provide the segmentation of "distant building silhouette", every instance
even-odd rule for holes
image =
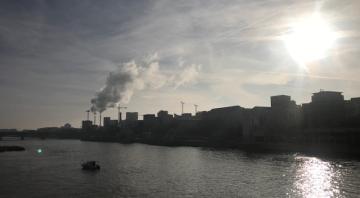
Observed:
[[[172,120],[173,118],[174,117],[167,112],[169,111],[160,110],[157,114],[158,120],[162,122],[168,122]]]
[[[126,112],[126,121],[137,121],[138,119],[138,112]]]
[[[327,91],[321,91],[313,94],[311,102],[307,104],[303,104],[304,120],[304,125],[306,128],[331,127],[342,127],[346,118],[346,113],[345,102],[344,97],[341,92]]]
[[[87,130],[88,130],[92,129],[93,125],[92,121],[88,120],[83,120],[82,123],[82,129]]]
[[[104,117],[103,120],[103,127],[107,129],[114,128],[118,127],[118,120],[111,120],[111,118],[109,117]]]
[[[278,96],[271,96],[271,106],[269,116],[270,121],[269,125],[270,129],[271,129],[278,132],[283,132],[299,126],[301,123],[300,124],[301,119],[301,115],[300,106],[297,106],[295,101],[291,100],[291,97],[286,95],[280,95]]]
[[[88,120],[82,121],[82,129],[86,131],[97,131],[102,132],[108,130],[114,132],[118,132],[120,136],[114,136],[113,138],[126,137],[127,140],[147,140],[153,143],[170,144],[177,144],[180,142],[197,142],[203,144],[235,146],[239,144],[266,143],[294,143],[299,142],[315,144],[344,144],[348,143],[355,144],[354,141],[360,139],[360,98],[352,98],[349,100],[345,100],[341,92],[329,91],[321,91],[313,94],[310,103],[299,105],[287,95],[270,96],[271,103],[271,107],[264,107],[244,108],[240,106],[231,106],[212,109],[208,111],[197,112],[194,116],[190,113],[177,114],[171,115],[166,110],[161,110],[156,114],[147,114],[143,115],[143,120],[138,120],[138,112],[127,112],[125,121],[120,124],[115,120],[111,120],[110,117],[104,117],[104,127],[98,127]],[[102,138],[106,137],[111,139],[112,135],[106,136],[99,135],[94,137]]]

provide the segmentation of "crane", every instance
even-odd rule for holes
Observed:
[[[198,105],[196,104],[194,104],[195,112],[195,116],[197,113]]]
[[[96,111],[93,112],[94,116],[94,124],[93,122],[94,126],[96,123]]]

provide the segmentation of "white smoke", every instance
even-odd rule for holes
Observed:
[[[157,54],[146,58],[138,63],[132,61],[122,64],[115,72],[110,72],[108,77],[107,77],[105,86],[99,91],[91,101],[92,106],[90,110],[102,112],[109,107],[113,107],[120,103],[125,104],[130,102],[132,95],[137,91],[147,89],[158,89],[168,85],[177,88],[186,84],[195,82],[201,68],[200,65],[181,66],[182,71],[177,74],[166,73],[160,70],[160,68]]]

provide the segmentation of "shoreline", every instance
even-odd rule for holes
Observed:
[[[39,138],[42,140],[50,139],[69,140],[76,140],[94,142],[103,142],[127,144],[139,143],[149,145],[172,147],[179,147],[183,146],[194,147],[212,148],[217,149],[234,149],[251,153],[299,153],[313,156],[324,157],[334,157],[360,159],[360,145],[332,144],[316,143],[291,143],[287,142],[271,143],[240,143],[236,140],[230,141],[212,141],[208,139],[189,139],[167,140],[156,140],[152,138],[126,138],[117,136],[113,136],[109,134],[105,136],[92,136],[84,133],[82,137],[64,138],[49,137],[45,138]],[[22,151],[26,148],[19,146],[0,146],[0,152],[17,151]]]
[[[198,147],[220,149],[234,149],[246,152],[253,153],[299,153],[313,156],[324,157],[336,157],[345,158],[360,159],[360,151],[359,147],[354,147],[342,145],[320,144],[316,145],[312,144],[302,144],[280,143],[262,143],[244,144],[240,144],[226,145],[222,143],[214,143],[202,141],[187,141],[165,142],[158,141],[138,140],[112,140],[105,138],[99,139],[95,139],[81,138],[80,141],[99,142],[107,142],[112,143],[131,144],[138,143],[142,144],[159,146],[174,147],[188,146],[189,147]]]
[[[19,151],[24,151],[25,149],[24,147],[18,146],[0,146],[0,152],[4,152]]]

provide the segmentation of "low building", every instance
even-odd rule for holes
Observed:
[[[160,110],[157,114],[158,120],[162,122],[167,122],[173,119],[173,116],[169,114],[168,115],[168,111]]]
[[[137,121],[138,119],[138,112],[126,112],[126,121]]]
[[[271,106],[267,115],[266,121],[263,128],[265,128],[264,132],[264,136],[267,141],[280,141],[284,138],[287,139],[294,135],[298,130],[301,126],[302,122],[302,115],[301,106],[297,105],[295,101],[290,99],[292,97],[285,95],[280,95],[276,96],[271,96]]]
[[[104,117],[103,121],[104,125],[103,124],[104,128],[114,128],[118,127],[119,123],[118,124],[118,120],[111,120],[111,118],[109,117]]]
[[[351,116],[355,116],[360,115],[360,97],[356,97],[358,98],[351,98],[348,104],[349,109],[348,111],[348,115]]]
[[[204,119],[209,120],[223,120],[230,121],[234,120],[238,121],[244,109],[245,108],[243,108],[239,106],[230,106],[228,107],[224,107],[211,109],[211,110],[203,114]]]
[[[195,117],[196,120],[201,120],[205,117],[203,116],[208,112],[206,111],[198,111],[200,112],[196,112]]]
[[[261,107],[257,106],[253,108],[248,110],[248,120],[247,124],[250,126],[246,127],[249,131],[249,141],[257,142],[261,142],[265,141],[265,137],[267,129],[268,124],[269,126],[269,121],[271,109],[270,107]]]
[[[155,114],[144,114],[143,117],[143,122],[145,127],[149,127],[154,126],[157,122],[157,120]]]
[[[181,115],[174,114],[174,119],[177,120],[193,120],[194,119],[191,113],[184,113]]]
[[[276,96],[271,96],[271,107],[274,108],[282,108],[286,107],[285,108],[289,106],[290,105],[294,105],[295,102],[293,101],[291,101],[291,97],[287,95],[278,95]]]
[[[83,120],[82,123],[82,129],[85,130],[90,130],[93,126],[93,125],[92,121],[88,120]]]
[[[155,114],[144,114],[143,116],[143,120],[146,121],[152,121],[156,120],[156,118]]]
[[[103,120],[103,126],[106,128],[110,126],[110,124],[111,118],[109,117],[104,117]]]
[[[344,95],[343,97],[342,92],[332,91],[326,91],[320,90],[320,92],[314,93],[313,92],[312,99],[312,103],[331,103],[344,102]]]

